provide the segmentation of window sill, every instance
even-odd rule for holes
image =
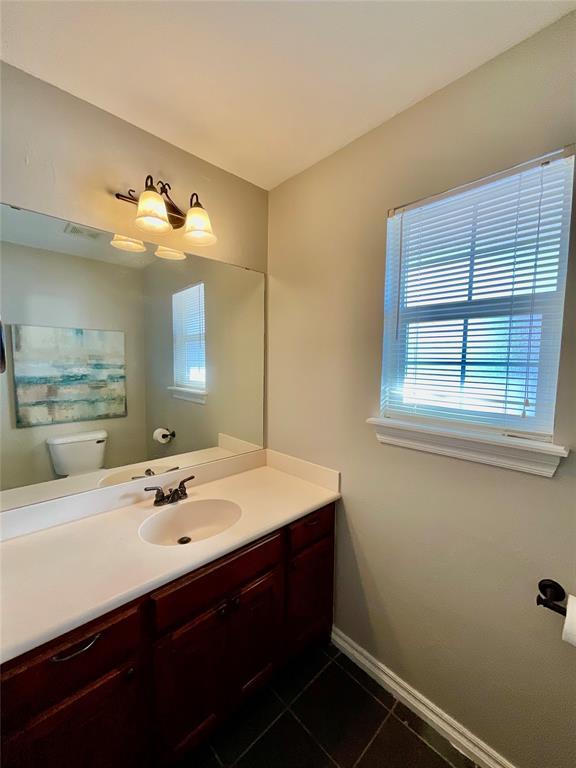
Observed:
[[[378,442],[433,453],[548,477],[552,477],[557,469],[560,459],[567,456],[569,451],[562,446],[546,442],[500,435],[490,435],[472,430],[463,430],[419,424],[392,418],[377,417],[368,419],[366,422],[374,426]]]
[[[166,387],[171,393],[174,398],[188,401],[200,404],[206,404],[206,392],[198,390],[187,389],[185,388],[173,386]]]

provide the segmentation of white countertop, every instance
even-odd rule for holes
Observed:
[[[6,541],[0,544],[2,587],[0,662],[5,662],[183,575],[339,498],[338,493],[268,466],[259,468],[188,488],[188,499],[228,499],[240,505],[243,515],[232,527],[211,538],[181,547],[152,546],[139,538],[138,530],[142,522],[157,510],[149,500]]]

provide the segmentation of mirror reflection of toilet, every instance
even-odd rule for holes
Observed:
[[[97,470],[103,467],[105,450],[108,436],[105,430],[58,436],[46,440],[55,473],[62,477],[81,474]]]

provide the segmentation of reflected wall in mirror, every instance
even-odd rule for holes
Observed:
[[[1,295],[0,309],[5,339],[6,370],[0,377],[2,434],[0,448],[0,492],[3,509],[124,482],[257,449],[263,446],[264,348],[264,308],[265,278],[261,273],[194,255],[171,252],[156,257],[158,246],[131,242],[131,250],[117,248],[119,236],[2,204],[0,259]]]

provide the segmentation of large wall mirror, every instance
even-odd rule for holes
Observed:
[[[158,250],[156,245],[123,240],[116,235],[2,204],[0,271],[5,370],[0,375],[1,418],[0,497],[3,510],[170,471],[257,449],[263,446],[265,279],[261,273],[190,254]]]

